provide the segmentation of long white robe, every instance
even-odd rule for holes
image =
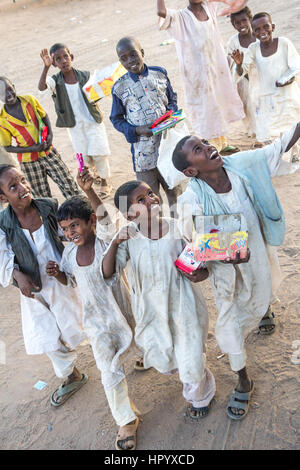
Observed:
[[[192,127],[192,132],[206,139],[217,138],[227,133],[229,123],[239,120],[244,118],[243,106],[233,82],[217,24],[216,4],[203,2],[204,9],[209,17],[208,21],[199,21],[193,13],[187,8],[179,10],[168,9],[166,18],[160,20],[160,30],[167,30],[175,42],[183,82],[184,90],[186,111]]]
[[[72,348],[78,346],[85,336],[81,327],[82,317],[82,305],[75,290],[62,285],[53,277],[49,277],[46,273],[46,265],[49,260],[59,263],[61,258],[52,245],[43,224],[38,230],[32,233],[32,239],[28,230],[22,229],[38,261],[42,285],[42,291],[34,293],[35,299],[29,298],[20,293],[21,305],[22,325],[25,347],[27,354],[41,354],[55,351],[61,349],[61,342],[67,343]],[[11,246],[7,241],[5,233],[0,228],[0,284],[6,288],[10,283],[14,266],[14,253]]]
[[[243,66],[244,73],[248,73],[250,86],[258,88],[258,100],[256,104],[255,114],[256,122],[256,134],[258,142],[264,142],[277,137],[282,133],[290,129],[294,124],[300,120],[300,89],[296,80],[292,84],[282,87],[277,87],[275,82],[288,75],[289,71],[296,71],[300,72],[300,56],[291,41],[284,37],[278,37],[278,48],[276,53],[268,57],[263,57],[261,52],[260,41],[250,45],[244,57]],[[293,153],[300,156],[299,145],[294,146]]]
[[[230,213],[243,213],[246,219],[249,234],[248,243],[251,254],[249,262],[235,266],[218,262],[207,262],[217,307],[219,313],[215,328],[216,338],[220,347],[224,353],[235,355],[244,355],[244,339],[251,330],[256,327],[266,312],[272,299],[272,293],[279,284],[281,275],[277,256],[276,247],[266,246],[260,227],[259,220],[251,202],[246,192],[241,178],[227,170],[232,186],[231,191],[225,194],[219,194]],[[178,211],[182,232],[186,240],[192,240],[193,214],[195,227],[197,228],[197,217],[204,215],[203,210],[198,202],[196,193],[188,186],[186,191],[178,198]],[[266,157],[272,177],[278,175],[292,173],[300,167],[281,160],[283,154],[294,132],[295,127],[273,143],[260,150]]]

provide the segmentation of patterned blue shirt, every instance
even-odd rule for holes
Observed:
[[[112,90],[113,103],[110,118],[112,123],[116,129],[124,134],[128,142],[131,143],[131,149],[133,161],[134,171],[144,171],[156,168],[161,135],[148,137],[142,136],[137,136],[135,131],[138,126],[150,125],[169,110],[177,111],[177,95],[172,88],[166,70],[160,67],[148,67],[145,65],[141,75],[128,72],[117,81]]]

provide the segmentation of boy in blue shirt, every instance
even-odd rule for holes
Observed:
[[[177,95],[173,90],[165,69],[159,67],[147,66],[144,62],[144,51],[138,41],[131,37],[124,37],[118,43],[116,49],[120,62],[128,72],[116,82],[112,90],[113,104],[110,118],[115,128],[124,134],[127,140],[131,145],[131,150],[134,170],[138,181],[145,181],[152,189],[154,193],[159,194],[159,187],[162,186],[166,194],[170,208],[176,203],[177,197],[181,192],[180,185],[170,190],[157,168],[158,155],[161,135],[153,135],[151,127],[154,121],[170,110],[177,111]]]

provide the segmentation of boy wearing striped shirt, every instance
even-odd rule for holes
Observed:
[[[53,181],[58,185],[65,199],[80,193],[77,185],[57,151],[52,145],[53,136],[50,121],[46,112],[37,100],[31,95],[17,96],[14,85],[6,77],[0,77],[0,99],[5,103],[0,112],[0,147],[4,147],[8,152],[17,154],[17,158],[22,171],[29,182],[35,197],[52,197],[47,177],[50,176]],[[46,126],[48,129],[46,140],[42,142],[41,135],[41,128]],[[16,142],[16,146],[11,145],[13,138]]]

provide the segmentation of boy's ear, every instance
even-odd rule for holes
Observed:
[[[74,59],[74,55],[70,53],[71,61],[75,60]]]
[[[143,58],[144,58],[145,54],[143,49],[141,49],[141,53]]]
[[[273,22],[272,24],[272,32],[274,32],[275,28],[275,24]]]
[[[90,217],[90,222],[91,220],[92,225],[96,225],[97,221],[97,217],[95,213],[92,213]]]
[[[0,191],[0,201],[3,203],[7,203],[8,201],[7,197],[2,193]]]
[[[195,168],[190,166],[188,167],[184,170],[183,171],[184,175],[187,177],[196,177],[198,173],[198,170]]]

